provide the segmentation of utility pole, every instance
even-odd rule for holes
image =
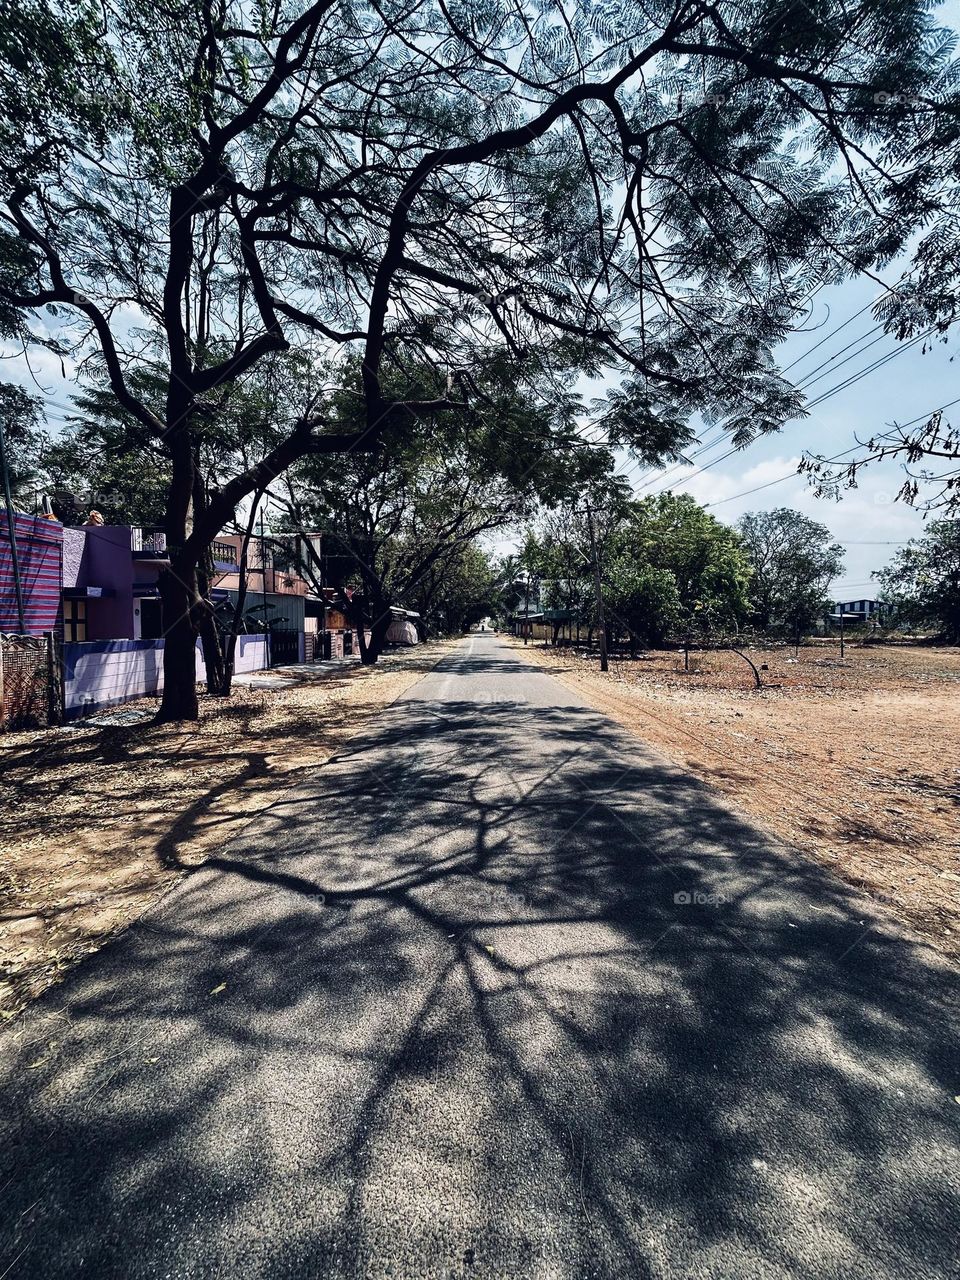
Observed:
[[[600,569],[591,509],[588,501],[586,505],[586,511],[594,570],[596,601],[598,620],[600,652],[600,668],[602,672],[608,672],[608,662],[606,640],[605,617],[602,593]]]
[[[842,601],[838,606],[839,610],[840,630],[840,656],[842,660],[845,656],[844,611]]]
[[[15,589],[20,634],[25,634],[25,615],[16,535],[15,520],[9,476],[2,419],[0,419],[0,469],[2,473],[5,503],[11,554],[11,560]]]
[[[530,575],[528,569],[525,584],[525,612],[524,635],[524,646],[528,644],[529,633],[530,625],[529,621],[530,587]]]
[[[265,535],[264,528],[264,511],[266,504],[266,497],[264,496],[259,512],[260,534],[260,551],[262,586],[263,624],[268,668],[271,664],[270,643],[270,637],[267,625],[267,590],[266,567]]]

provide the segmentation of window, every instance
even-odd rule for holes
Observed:
[[[162,604],[159,599],[146,597],[140,601],[141,618],[140,639],[158,639],[163,637]]]
[[[87,640],[87,602],[83,600],[76,600],[66,599],[63,604],[64,638],[66,642],[82,642]]]

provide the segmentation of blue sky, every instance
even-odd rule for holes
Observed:
[[[863,345],[878,336],[870,309],[850,320],[882,292],[874,280],[860,278],[817,294],[807,329],[819,324],[817,331],[793,334],[779,351],[783,367],[797,361],[787,376],[801,381],[812,376],[808,397],[814,399],[888,353],[899,351],[889,362],[813,409],[808,419],[794,422],[706,470],[697,471],[725,452],[721,444],[706,452],[691,465],[658,478],[651,472],[639,480],[647,494],[667,488],[692,494],[720,519],[731,524],[744,512],[790,506],[826,525],[845,548],[844,573],[833,586],[837,598],[852,599],[871,594],[870,571],[882,567],[902,543],[923,533],[923,514],[894,499],[906,475],[900,463],[875,464],[860,473],[856,490],[845,491],[839,501],[817,498],[805,476],[796,476],[741,498],[733,496],[794,472],[804,450],[832,457],[896,422],[904,423],[960,398],[960,324],[923,354],[923,342],[907,348],[886,335],[857,356]],[[849,319],[850,323],[811,352],[812,347]],[[894,268],[882,277],[890,284],[900,273]],[[959,404],[945,415],[954,422],[960,413]],[[841,350],[862,336],[848,351]]]
[[[865,275],[817,293],[803,331],[793,334],[776,352],[781,366],[797,384],[809,383],[808,400],[827,395],[807,416],[725,458],[729,445],[721,440],[688,465],[651,471],[622,456],[620,468],[641,497],[669,490],[690,493],[720,520],[732,524],[745,512],[789,507],[825,525],[845,550],[844,571],[831,586],[834,598],[849,601],[878,595],[878,586],[870,578],[908,541],[924,533],[924,512],[894,500],[907,475],[902,464],[890,461],[874,464],[859,473],[856,489],[842,491],[839,499],[818,498],[807,477],[796,472],[804,451],[831,458],[897,423],[904,424],[960,399],[960,323],[947,333],[947,342],[900,343],[879,331],[870,306],[883,292],[883,286]],[[832,390],[881,358],[894,357],[844,390]],[[900,263],[876,274],[887,285],[895,283],[905,267]],[[496,551],[516,550],[520,542],[512,537],[495,544]],[[719,435],[718,428],[703,429],[701,439],[709,442]],[[584,399],[603,393],[602,384],[584,390]],[[952,422],[960,418],[959,403],[944,416]]]

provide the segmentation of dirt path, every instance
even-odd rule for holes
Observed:
[[[735,654],[693,653],[688,674],[678,653],[652,653],[635,662],[613,662],[607,676],[597,671],[597,659],[539,645],[526,648],[526,658],[579,692],[601,710],[732,799],[742,811],[867,892],[885,910],[909,924],[944,954],[960,956],[960,651],[923,648],[848,648],[845,661],[829,650],[801,648],[795,660],[793,648],[749,651],[769,688],[756,692],[748,667]]]
[[[179,877],[221,847],[288,782],[325,762],[337,747],[437,663],[454,642],[443,642],[398,653],[371,670],[350,664],[337,671],[322,667],[307,683],[272,689],[237,687],[228,703],[203,697],[197,725],[153,725],[149,719],[100,727],[79,723],[57,729],[8,734],[0,737],[0,785],[6,801],[0,823],[0,1016],[8,1020],[81,958],[132,922]],[[145,699],[94,719],[117,721],[152,715],[155,703]]]

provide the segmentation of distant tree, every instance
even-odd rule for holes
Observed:
[[[843,569],[843,548],[833,540],[826,527],[791,509],[780,509],[745,514],[736,524],[752,571],[750,586],[751,617],[755,624],[764,629],[778,623],[792,633],[806,631],[829,607],[828,587]]]
[[[621,551],[604,562],[605,594],[608,627],[613,635],[625,633],[631,652],[635,654],[638,648],[653,648],[661,646],[680,625],[683,614],[675,576],[669,569],[653,566],[638,560],[631,554]]]
[[[750,567],[738,534],[705,511],[692,496],[667,492],[641,500],[632,506],[629,519],[619,534],[620,546],[638,562],[654,570],[669,572],[674,581],[676,592],[675,625],[685,632],[706,635],[737,630],[748,616]]]
[[[943,639],[951,643],[960,643],[960,519],[934,521],[927,528],[922,538],[914,540],[897,553],[890,565],[873,575],[879,582],[883,600],[897,620],[917,625],[932,625],[939,628]]]
[[[496,568],[489,556],[473,543],[467,543],[456,547],[429,567],[410,599],[421,616],[422,626],[427,635],[440,631],[450,634],[462,632],[496,611],[498,578]]]
[[[429,434],[422,430],[395,437],[390,449],[359,451],[340,458],[306,460],[290,471],[283,485],[275,486],[287,506],[287,524],[300,532],[319,531],[325,537],[327,574],[337,579],[322,584],[350,590],[344,607],[359,632],[361,661],[375,662],[382,648],[393,607],[411,608],[420,599],[432,608],[448,568],[453,575],[464,570],[466,549],[481,535],[524,519],[539,497],[554,497],[595,466],[595,453],[581,444],[576,456],[559,456],[555,446],[568,407],[563,404],[545,406],[515,390],[508,395],[501,388],[496,397],[486,393],[475,408],[438,420]],[[336,419],[347,431],[362,411],[362,399],[348,388],[334,397]],[[465,600],[456,605],[460,617],[470,613]],[[307,563],[304,571],[312,578],[318,566]]]
[[[596,622],[594,575],[586,511],[589,502],[602,583],[608,638],[624,637],[633,648],[658,645],[675,632],[705,635],[737,629],[749,615],[749,567],[738,533],[710,516],[691,496],[666,493],[635,502],[622,484],[589,485],[575,508],[562,510],[542,519],[529,545],[544,578],[553,580],[549,600],[577,608],[591,631]]]
[[[32,511],[41,475],[42,458],[46,437],[43,427],[42,403],[17,385],[0,382],[0,416],[2,423],[6,462],[10,485],[14,502]]]

